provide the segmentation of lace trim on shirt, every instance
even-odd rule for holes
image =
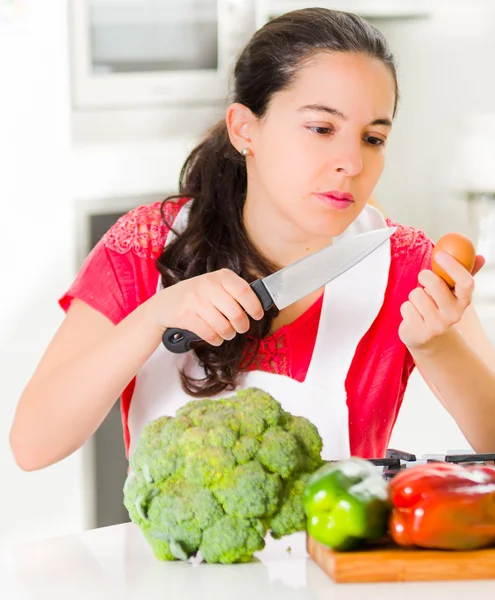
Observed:
[[[422,231],[410,226],[402,225],[393,222],[387,218],[386,221],[388,227],[396,227],[397,231],[391,236],[391,252],[393,259],[402,256],[423,246],[433,245],[429,237]]]
[[[161,202],[156,202],[150,205],[144,205],[130,211],[119,219],[115,225],[103,236],[103,242],[106,247],[121,254],[133,251],[140,257],[148,258],[151,252],[152,257],[157,257],[162,251],[169,228],[164,224],[160,210]],[[394,259],[424,245],[432,245],[432,241],[424,232],[413,227],[395,223],[387,218],[387,226],[398,228],[391,238],[391,251]],[[164,204],[163,216],[169,223],[173,222],[184,202],[168,202]]]
[[[159,201],[149,205],[144,205],[130,211],[119,219],[116,224],[107,231],[102,238],[105,247],[120,254],[124,254],[131,251],[141,258],[156,258],[161,254],[169,228],[164,224],[160,210],[161,202]],[[171,224],[181,207],[180,203],[168,202],[164,204],[163,217]]]
[[[290,363],[289,350],[287,340],[287,335],[284,327],[283,327],[268,337],[261,340],[259,349],[254,357],[255,344],[254,340],[249,341],[243,362],[243,370],[250,371],[264,371],[276,374],[290,376]]]

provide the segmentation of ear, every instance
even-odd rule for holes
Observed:
[[[226,124],[230,140],[232,144],[240,154],[247,149],[249,154],[252,154],[252,133],[257,119],[247,107],[239,103],[233,103],[228,108],[226,112]]]

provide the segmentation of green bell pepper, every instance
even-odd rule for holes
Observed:
[[[335,550],[353,550],[369,540],[376,540],[385,536],[388,528],[388,520],[391,510],[391,503],[387,484],[370,462],[364,459],[352,457],[346,460],[327,463],[315,472],[307,482],[303,497],[303,504],[307,519],[307,532],[317,541]]]

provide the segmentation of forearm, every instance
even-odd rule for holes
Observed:
[[[61,364],[42,379],[33,379],[24,392],[18,407],[11,433],[11,444],[15,450],[16,458],[23,468],[30,470],[45,467],[66,457],[83,445],[97,429],[125,388],[160,343],[161,333],[158,327],[148,316],[148,305],[142,305],[100,339],[69,360]]]
[[[445,407],[453,417],[473,449],[478,452],[495,452],[495,373],[469,345],[455,328],[452,328],[426,350],[409,349],[419,370],[433,390],[440,398]]]

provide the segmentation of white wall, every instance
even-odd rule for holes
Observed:
[[[495,39],[492,26],[495,21],[495,3],[491,0],[433,0],[433,17],[429,19],[390,22],[377,24],[389,40],[398,61],[402,99],[390,142],[386,170],[377,191],[377,197],[394,217],[412,225],[423,228],[435,238],[453,229],[467,233],[467,215],[465,198],[461,189],[464,165],[460,160],[460,149],[465,133],[465,119],[470,115],[480,113],[495,113],[495,80],[493,76],[493,58],[495,54]]]
[[[22,9],[0,22],[0,199],[2,231],[0,238],[0,267],[2,292],[0,296],[0,357],[2,390],[0,406],[0,460],[3,480],[0,498],[0,540],[38,537],[80,529],[84,524],[82,457],[79,452],[64,462],[39,473],[23,473],[14,463],[8,445],[8,433],[18,397],[62,317],[55,301],[72,275],[72,211],[70,182],[67,176],[70,137],[65,3],[53,0],[40,3],[34,0],[20,3]]]

